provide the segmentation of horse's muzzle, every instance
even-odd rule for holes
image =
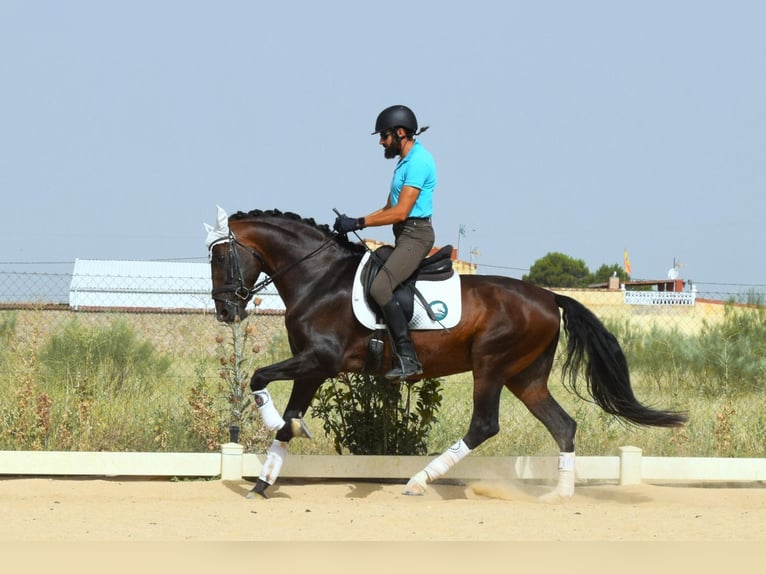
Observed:
[[[219,322],[227,323],[231,323],[238,319],[243,320],[247,317],[248,313],[240,301],[234,300],[224,300],[218,299],[216,302],[216,317]]]

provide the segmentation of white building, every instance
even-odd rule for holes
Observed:
[[[209,263],[76,259],[69,290],[69,304],[72,309],[97,308],[129,308],[175,310],[211,310],[215,307],[211,295],[212,283]],[[256,295],[260,300],[259,311],[285,311],[284,304],[272,283]],[[249,308],[254,308],[251,300]]]

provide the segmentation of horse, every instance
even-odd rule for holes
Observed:
[[[558,404],[547,387],[563,324],[567,336],[562,381],[570,391],[630,425],[676,428],[688,422],[684,412],[657,409],[644,405],[634,396],[626,359],[616,338],[591,311],[575,299],[515,278],[487,275],[460,275],[461,317],[452,328],[411,331],[412,340],[424,369],[419,378],[437,378],[470,371],[473,378],[473,410],[466,434],[409,479],[402,494],[419,495],[469,453],[499,432],[499,400],[504,388],[516,396],[551,435],[559,449],[558,478],[549,498],[564,499],[574,495],[575,443],[577,422]],[[378,371],[370,372],[367,357],[371,331],[354,318],[351,299],[355,273],[368,247],[362,242],[355,242],[310,218],[277,210],[237,212],[229,216],[219,206],[215,227],[205,224],[211,269],[213,299],[217,321],[230,323],[247,317],[247,305],[252,296],[272,281],[285,305],[284,320],[292,357],[254,370],[250,385],[260,417],[275,434],[256,484],[248,496],[266,496],[267,489],[277,480],[292,437],[311,437],[302,418],[323,382],[342,373],[364,373],[382,377],[392,358],[391,344],[387,341]],[[266,385],[275,380],[293,380],[292,391],[282,415],[277,412]],[[578,386],[578,377],[584,371],[587,395]]]

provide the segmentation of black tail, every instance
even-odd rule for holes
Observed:
[[[674,427],[683,425],[688,419],[685,415],[676,411],[655,410],[642,404],[636,399],[631,386],[627,362],[618,341],[592,312],[576,300],[562,295],[555,295],[556,302],[563,311],[563,321],[567,336],[567,355],[563,370],[564,376],[569,375],[569,385],[578,396],[582,397],[576,386],[576,379],[583,363],[583,359],[587,359],[585,369],[588,392],[598,406],[608,413],[618,416],[634,424],[647,426]]]

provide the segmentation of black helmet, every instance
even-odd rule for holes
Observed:
[[[418,123],[415,115],[411,109],[403,105],[394,105],[383,110],[377,117],[375,125],[375,130],[371,135],[377,134],[387,129],[402,127],[408,131],[413,133],[417,131],[418,127]]]

